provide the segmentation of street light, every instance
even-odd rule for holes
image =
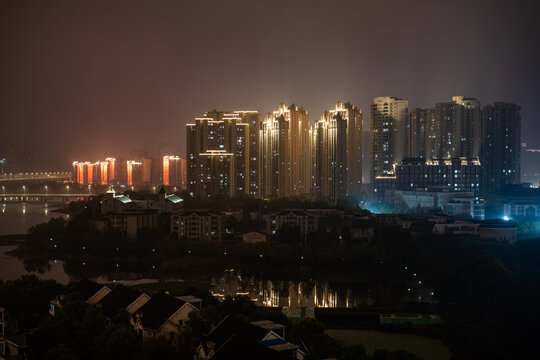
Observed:
[[[46,185],[44,186],[45,190],[45,193],[47,196],[48,192],[48,186]]]
[[[66,185],[66,190],[68,195],[69,193],[69,189],[70,189],[69,185]]]
[[[23,195],[25,195],[26,186],[25,188],[24,184],[22,187],[23,191]]]

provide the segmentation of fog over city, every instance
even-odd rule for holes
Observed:
[[[446,102],[456,95],[475,97],[484,105],[498,101],[516,103],[522,107],[522,139],[531,149],[540,147],[539,133],[540,50],[536,44],[540,26],[532,14],[537,8],[535,1],[519,1],[511,4],[501,1],[459,1],[449,2],[417,1],[389,3],[354,1],[234,1],[198,1],[194,2],[102,1],[85,2],[57,1],[1,1],[0,9],[0,143],[33,144],[44,168],[70,169],[71,161],[77,159],[101,159],[111,154],[128,156],[132,149],[146,149],[153,157],[162,143],[177,144],[180,155],[185,155],[185,125],[210,110],[256,110],[263,114],[276,109],[279,103],[294,103],[307,109],[313,122],[338,101],[349,101],[364,111],[364,132],[369,130],[369,104],[376,96],[395,96],[409,101],[409,108],[434,106],[436,102]]]

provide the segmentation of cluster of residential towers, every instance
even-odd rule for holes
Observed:
[[[334,108],[324,112],[317,121],[311,123],[308,111],[300,106],[282,104],[264,118],[256,111],[211,111],[187,125],[187,187],[191,196],[205,196],[219,194],[230,196],[246,195],[276,198],[300,195],[309,195],[332,201],[359,195],[362,188],[362,162],[364,155],[362,150],[363,118],[362,110],[352,104],[338,102]],[[448,102],[440,103],[429,109],[408,109],[408,101],[392,97],[376,97],[370,107],[371,122],[370,135],[371,184],[373,190],[377,190],[378,180],[397,175],[395,168],[405,160],[408,165],[412,157],[423,172],[431,166],[451,166],[457,163],[481,167],[480,172],[474,171],[474,179],[467,179],[478,193],[500,190],[505,184],[518,183],[520,179],[520,109],[518,105],[499,102],[481,108],[477,99],[457,96]],[[423,177],[427,174],[415,174]]]
[[[184,189],[186,185],[186,159],[175,155],[168,155],[158,159],[143,157],[138,157],[134,160],[128,160],[120,158],[109,157],[102,161],[92,162],[88,161],[84,162],[74,161],[72,165],[73,167],[72,177],[73,182],[83,185],[122,185],[127,186],[156,185],[177,186]]]
[[[362,111],[349,103],[337,103],[335,108],[324,113],[316,123],[311,123],[308,111],[295,105],[287,106],[282,104],[263,120],[262,115],[255,111],[240,111],[230,112],[210,111],[187,126],[188,191],[193,195],[203,196],[221,194],[230,196],[247,195],[277,198],[301,195],[316,195],[321,198],[334,199],[351,196],[357,193],[362,182]]]

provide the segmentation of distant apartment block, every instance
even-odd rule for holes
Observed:
[[[421,189],[426,190],[434,188],[444,189],[456,191],[463,191],[475,193],[475,197],[479,196],[481,169],[480,162],[476,159],[457,158],[449,159],[435,159],[429,160],[408,158],[393,166],[393,170],[385,176],[380,176],[375,178],[373,188],[378,198],[384,198],[389,191],[398,190],[410,190]]]
[[[408,101],[392,97],[378,97],[373,100],[370,107],[371,121],[371,146],[370,150],[371,154],[371,170],[370,172],[371,184],[374,184],[376,176],[385,176],[392,172],[394,164],[396,164],[407,157],[407,115]]]
[[[315,150],[314,167],[314,192],[318,198],[329,200],[335,202],[339,199],[353,196],[359,193],[362,182],[362,128],[363,124],[362,111],[349,103],[344,104],[339,101],[334,108],[325,112],[313,127],[313,141],[312,146]]]
[[[482,163],[482,189],[484,193],[500,191],[508,184],[516,184],[520,182],[521,170],[520,164],[521,146],[521,118],[520,107],[515,104],[497,102],[492,105],[484,106],[482,113],[482,150],[480,154],[480,158]]]
[[[190,195],[207,196],[219,194],[230,196],[243,195],[260,195],[260,163],[259,146],[261,115],[254,111],[246,111],[224,112],[215,110],[206,113],[203,118],[196,118],[194,123],[187,125],[187,187]]]
[[[262,175],[263,182],[262,196],[276,198],[311,194],[312,180],[313,156],[311,148],[312,139],[310,118],[306,110],[295,105],[287,106],[281,103],[277,110],[267,115],[262,126],[261,148],[262,162]]]
[[[222,241],[223,236],[225,233],[225,228],[224,215],[220,212],[208,210],[193,210],[189,211],[172,213],[170,222],[172,233],[178,233],[178,240],[201,241],[206,241],[213,242]]]

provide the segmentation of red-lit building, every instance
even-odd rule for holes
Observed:
[[[162,181],[163,185],[170,186],[177,186],[181,185],[180,171],[181,167],[180,162],[180,156],[172,156],[164,156],[162,162]]]
[[[126,175],[127,179],[126,184],[128,186],[132,186],[141,185],[143,182],[143,166],[142,162],[133,161],[129,159],[126,163]]]

